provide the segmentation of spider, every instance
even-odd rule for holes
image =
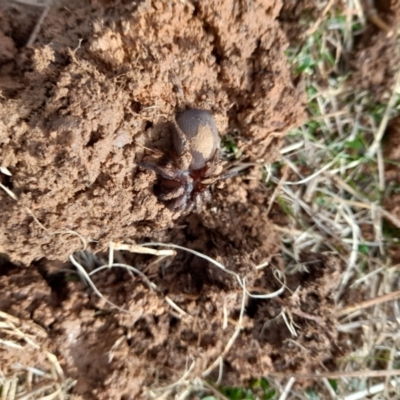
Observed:
[[[188,213],[194,210],[199,211],[203,203],[211,200],[209,186],[228,176],[221,176],[223,169],[223,164],[220,158],[220,138],[212,115],[207,111],[196,109],[190,109],[181,113],[172,125],[172,132],[174,151],[171,155],[172,160],[165,165],[158,165],[146,163],[139,164],[144,168],[154,171],[158,176],[158,183],[155,187],[155,193],[160,201],[165,202],[168,208]]]

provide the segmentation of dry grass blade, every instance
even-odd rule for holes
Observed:
[[[9,379],[5,379],[1,387],[0,385],[1,391],[1,400],[14,400],[16,397],[18,381],[18,377],[10,377]]]
[[[47,0],[12,0],[17,3],[24,4],[41,8],[47,5],[49,1]]]
[[[145,254],[149,254],[159,256],[175,256],[176,252],[172,250],[160,250],[150,249],[145,247],[141,245],[135,245],[119,243],[111,242],[110,245],[110,249],[120,250],[124,250],[129,251],[134,253]]]
[[[202,377],[206,377],[208,375],[223,361],[223,357],[229,352],[240,333],[243,328],[242,323],[243,325],[243,318],[245,309],[246,299],[246,294],[247,292],[245,286],[245,280],[243,283],[243,291],[242,304],[238,322],[237,326],[235,329],[233,334],[227,343],[221,355],[202,373]]]
[[[245,286],[244,279],[236,273],[228,269],[223,265],[210,257],[194,250],[177,245],[169,243],[161,243],[154,242],[150,243],[144,243],[140,246],[158,246],[169,247],[179,249],[193,254],[208,261],[222,270],[227,273],[234,276],[237,280],[242,289],[245,290],[247,295],[252,298],[268,299],[279,296],[285,289],[285,285],[283,284],[280,289],[274,292],[262,295],[258,295],[248,292]],[[281,279],[284,279],[284,277],[279,271],[275,271],[275,278],[277,274],[281,275]]]
[[[378,130],[375,135],[375,138],[372,144],[368,150],[367,155],[369,157],[373,157],[376,153],[380,144],[387,127],[389,121],[392,116],[394,106],[399,96],[400,72],[400,68],[396,75],[395,82],[390,99],[388,103],[384,114]]]
[[[269,214],[273,205],[278,194],[281,190],[281,186],[286,180],[289,172],[289,168],[287,167],[286,166],[283,172],[282,177],[280,181],[277,185],[275,189],[268,202],[268,207],[266,211],[266,215],[270,215]]]
[[[21,358],[10,367],[7,363],[7,347],[0,349],[1,353],[4,357],[3,362],[0,366],[0,400],[10,400],[53,399],[62,400],[68,397],[68,392],[75,383],[71,380],[66,378],[57,357],[53,354],[47,351],[47,332],[40,327],[30,321],[25,321],[0,311],[0,334],[5,337],[9,337],[9,339],[0,339],[0,344],[20,350],[19,353],[12,352],[13,356],[20,354]],[[32,355],[32,365],[26,365],[27,355]],[[44,360],[41,365],[37,365],[37,359]]]
[[[362,400],[366,398],[369,396],[377,394],[384,391],[387,387],[387,383],[379,383],[381,384],[374,385],[368,388],[351,394],[344,397],[344,400]],[[399,384],[398,380],[393,379],[388,383],[394,388],[398,388]],[[387,396],[385,396],[385,398],[390,398]]]
[[[87,273],[84,267],[79,263],[75,259],[71,254],[69,258],[71,262],[77,269],[80,275],[83,279],[92,289],[97,296],[105,301],[106,303],[120,311],[125,313],[132,314],[132,312],[121,307],[115,304],[106,298],[97,288],[90,277],[92,275],[102,270],[106,270],[110,269],[110,265],[104,265],[94,270],[89,273]],[[124,264],[112,263],[111,267],[118,267],[126,269],[131,271],[141,276],[150,289],[155,289],[156,287],[153,283],[149,281],[147,277],[142,272],[131,266]]]
[[[169,394],[171,390],[177,387],[186,381],[190,375],[191,371],[194,369],[195,365],[195,360],[192,360],[192,362],[190,366],[178,380],[172,384],[164,387],[154,388],[151,389],[152,392],[159,392],[163,393],[168,392]]]
[[[5,167],[0,165],[0,172],[4,174],[4,175],[11,176],[12,176],[11,172]]]
[[[52,232],[43,225],[36,217],[32,211],[28,208],[26,210],[28,213],[40,227],[51,235],[66,235],[77,236],[81,242],[83,247],[83,252],[87,247],[87,243],[84,237],[78,233],[74,231],[70,230],[65,230]]]
[[[382,19],[378,14],[378,13],[374,5],[374,1],[372,0],[366,0],[366,13],[369,20],[370,21],[380,29],[385,32],[387,33],[387,38],[391,37],[394,33],[394,29],[393,29],[385,22]]]
[[[28,47],[32,46],[36,40],[37,37],[44,20],[47,15],[50,8],[50,1],[52,0],[48,0],[47,3],[44,8],[30,36],[26,45]]]
[[[16,195],[9,189],[0,183],[0,188],[4,190],[11,198],[17,201],[18,199]]]
[[[305,32],[304,36],[308,37],[309,36],[315,33],[318,29],[321,23],[324,19],[334,4],[336,0],[329,0],[328,4],[325,7],[320,16],[311,28],[310,28]]]
[[[71,262],[77,269],[79,274],[82,276],[84,281],[90,286],[97,296],[104,300],[106,303],[117,309],[122,312],[130,312],[122,308],[105,298],[102,294],[97,288],[84,268],[80,263],[79,264],[71,254],[69,258]]]
[[[292,388],[292,387],[296,380],[294,377],[291,377],[287,383],[284,389],[279,398],[279,400],[286,400]]]
[[[193,319],[193,317],[186,312],[181,308],[167,296],[166,295],[165,299],[168,304],[183,317],[187,317],[191,319]]]
[[[395,300],[399,298],[400,298],[400,290],[395,292],[394,292],[362,302],[354,305],[348,306],[342,309],[337,311],[337,315],[339,316],[343,316],[347,314],[349,314],[355,311],[367,308],[386,302]]]
[[[310,374],[302,373],[295,373],[291,374],[293,378],[300,379],[310,379],[333,378],[349,378],[356,377],[354,378],[377,377],[400,376],[400,370],[396,369],[392,370],[377,370],[355,371],[340,371],[328,372],[308,373]],[[284,378],[287,378],[287,374],[283,373],[272,373],[268,376]]]
[[[111,267],[113,262],[114,254],[114,250],[123,250],[133,252],[131,253],[147,254],[159,256],[175,256],[176,252],[172,250],[160,250],[150,249],[141,245],[131,244],[127,244],[116,242],[110,242],[109,249],[109,267]]]
[[[285,185],[302,185],[310,181],[320,175],[327,170],[337,163],[338,159],[338,157],[337,157],[330,162],[322,167],[314,173],[307,177],[296,182],[292,182],[288,181],[284,182]]]

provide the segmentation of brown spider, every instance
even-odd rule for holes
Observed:
[[[161,201],[165,202],[168,208],[187,212],[200,210],[203,202],[208,202],[211,198],[209,186],[228,175],[221,177],[224,165],[220,159],[220,138],[212,115],[207,111],[196,109],[191,109],[181,113],[173,124],[172,133],[175,154],[171,155],[172,160],[165,165],[158,165],[141,162],[140,166],[158,173],[158,183],[155,187],[155,193]]]

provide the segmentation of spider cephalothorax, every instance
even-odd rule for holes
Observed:
[[[188,212],[200,209],[203,202],[209,201],[211,197],[209,187],[221,178],[223,168],[219,149],[220,141],[217,129],[212,115],[205,110],[192,109],[181,113],[173,124],[172,132],[174,147],[174,153],[169,161],[163,165],[144,163],[140,164],[147,169],[150,169],[157,173],[159,178],[158,183],[155,188],[155,193],[161,201],[165,202],[169,208]]]

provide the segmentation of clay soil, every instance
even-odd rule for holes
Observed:
[[[333,296],[341,274],[341,267],[335,258],[314,254],[301,255],[306,267],[283,278],[285,261],[280,255],[280,242],[272,225],[285,220],[273,207],[267,217],[266,211],[271,191],[261,185],[261,172],[258,166],[228,180],[222,188],[213,188],[212,201],[200,212],[184,216],[165,207],[153,193],[156,175],[136,165],[146,156],[169,147],[172,141],[164,126],[185,108],[203,108],[213,112],[221,136],[233,136],[242,155],[241,160],[252,164],[273,162],[286,131],[304,120],[303,96],[292,82],[284,52],[289,42],[278,21],[283,3],[279,0],[235,1],[93,1],[72,0],[55,2],[45,15],[33,44],[28,44],[43,8],[2,0],[0,6],[0,162],[13,176],[1,175],[1,183],[15,194],[17,200],[0,191],[0,253],[4,253],[0,266],[0,310],[19,319],[20,323],[42,327],[35,340],[57,357],[66,376],[77,381],[71,392],[78,399],[133,399],[177,381],[186,372],[186,380],[200,377],[215,383],[222,365],[222,384],[237,384],[273,372],[306,372],[317,366],[332,367],[333,355],[338,355]],[[128,312],[117,311],[82,283],[67,256],[73,254],[88,269],[101,265],[110,241],[131,244],[152,241],[177,244],[210,256],[246,280],[246,287],[254,296],[278,291],[286,279],[286,289],[275,299],[246,298],[242,308],[243,291],[235,277],[193,254],[178,251],[175,257],[162,258],[119,251],[116,260],[139,268],[157,288],[150,288],[142,277],[117,268],[96,273],[92,279],[104,296]],[[14,373],[16,364],[41,367],[44,356],[34,347],[25,346],[23,352],[0,347],[1,370],[7,376]],[[284,310],[299,335],[294,339],[282,316]],[[226,347],[235,332],[239,333],[231,348]],[[81,253],[85,245],[96,257]],[[170,299],[181,309],[171,307]]]

